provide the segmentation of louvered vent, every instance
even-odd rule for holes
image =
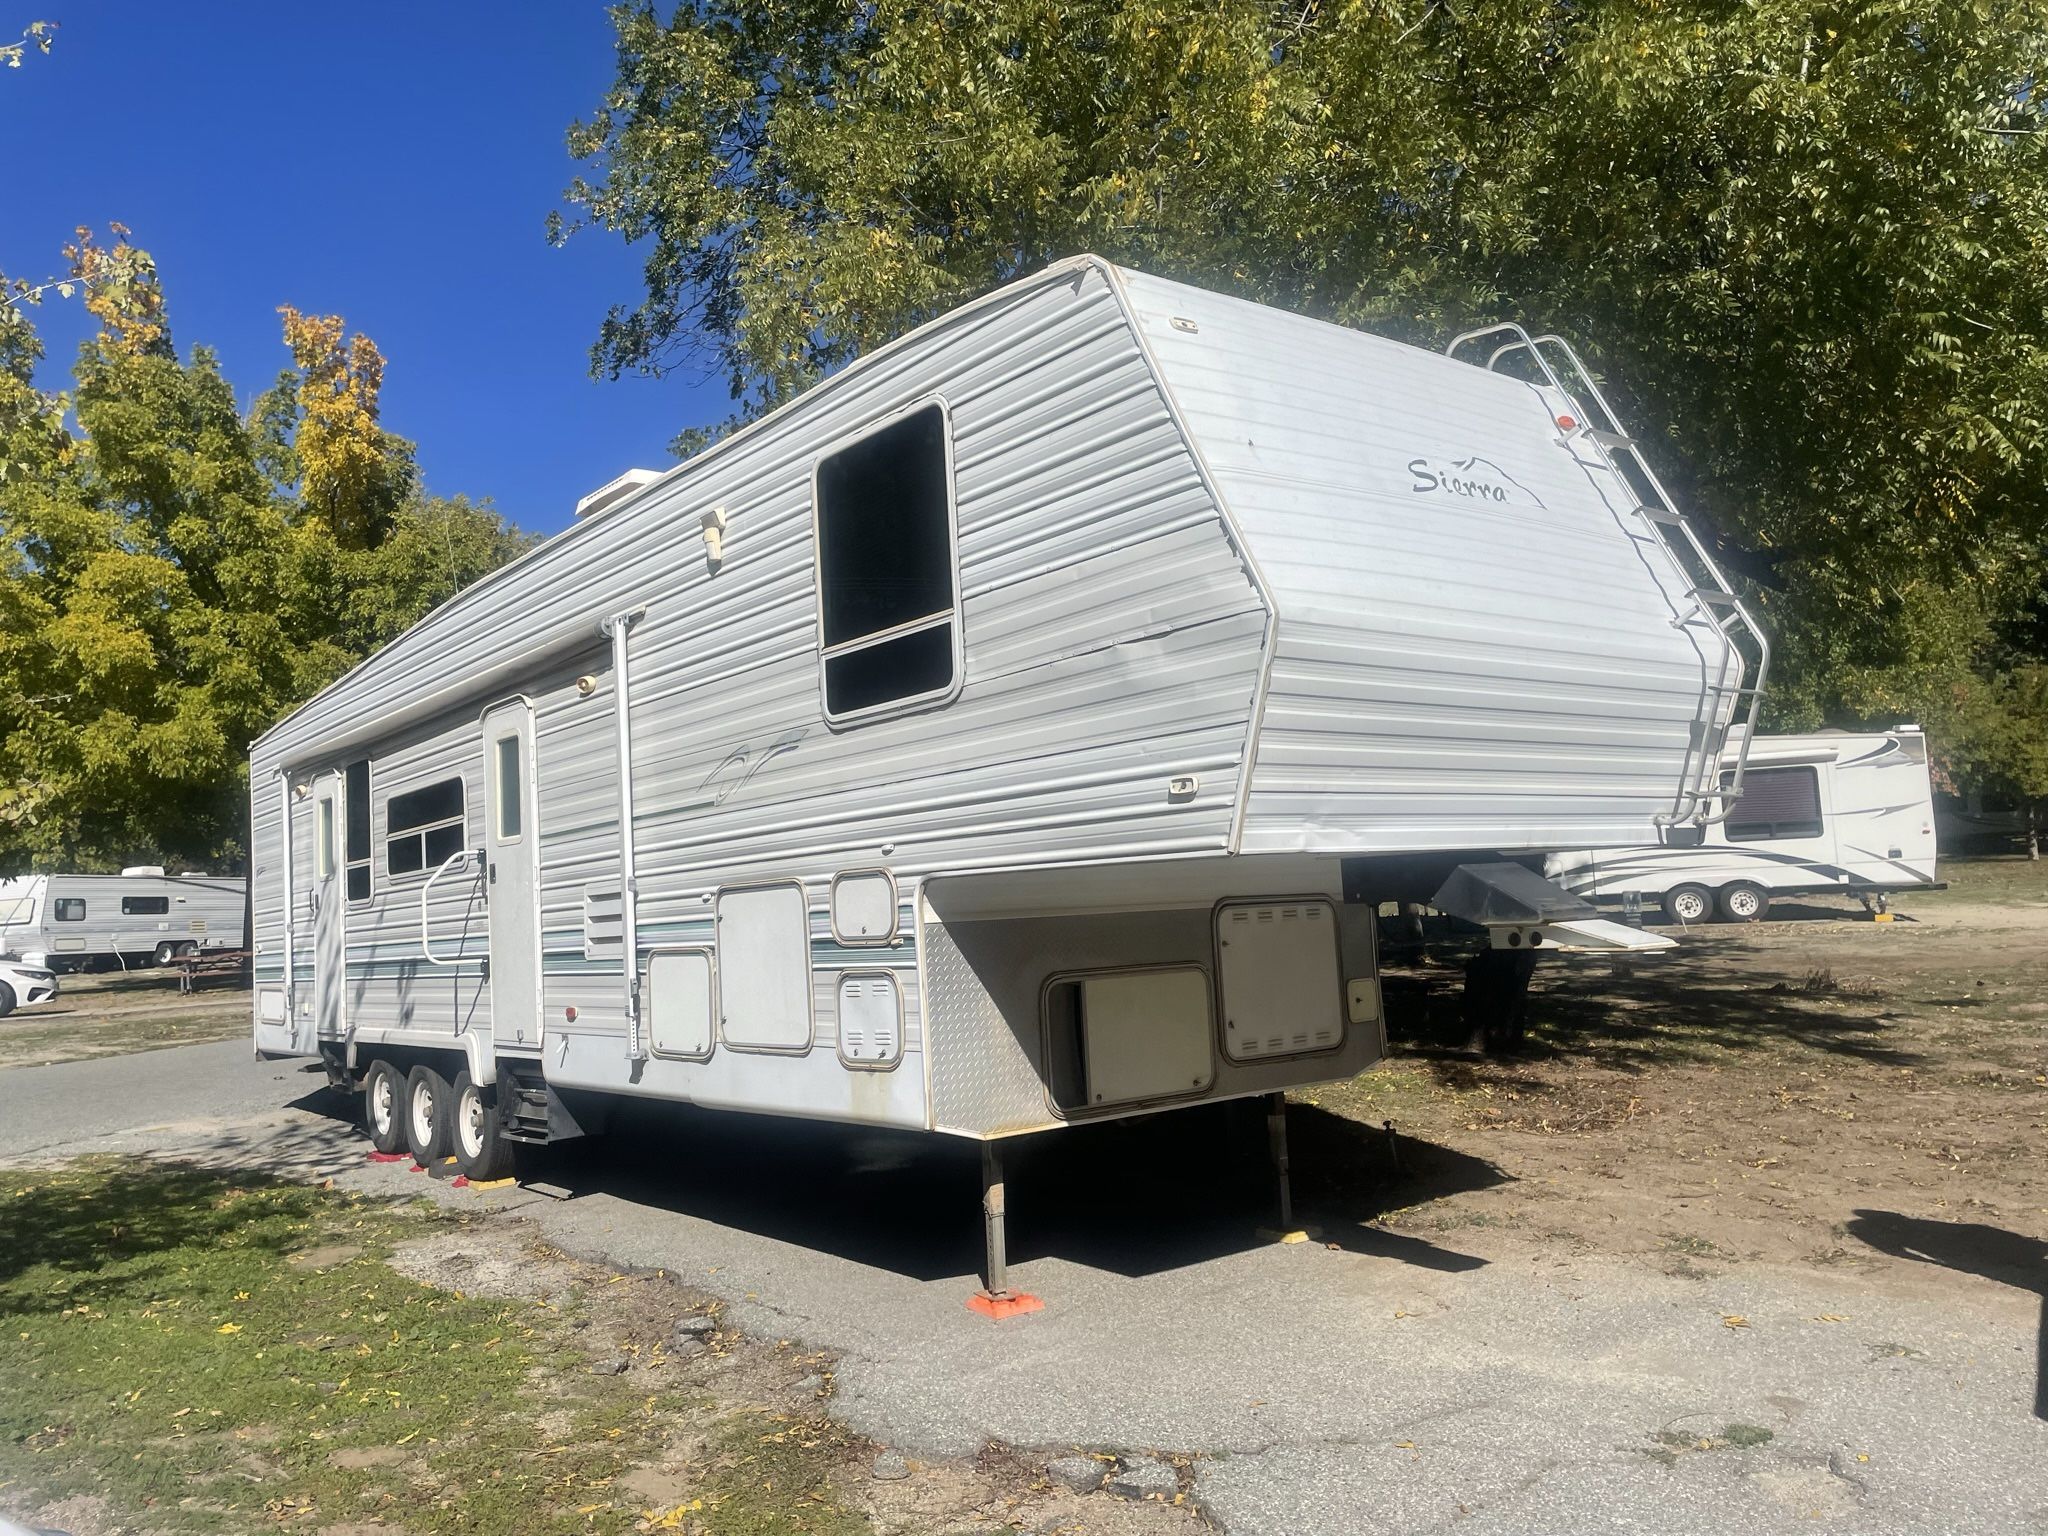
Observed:
[[[901,998],[894,975],[886,972],[845,972],[840,979],[838,994],[839,1052],[848,1065],[869,1066],[894,1064],[901,1056],[903,1027]]]

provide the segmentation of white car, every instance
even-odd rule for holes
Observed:
[[[40,965],[31,965],[11,956],[0,956],[0,1017],[4,1017],[19,1007],[35,1006],[53,1000],[58,992],[58,982],[52,970]]]

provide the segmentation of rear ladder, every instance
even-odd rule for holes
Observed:
[[[1552,334],[1533,338],[1519,324],[1505,323],[1462,333],[1445,350],[1454,357],[1464,345],[1485,338],[1504,338],[1482,365],[1492,372],[1503,358],[1522,352],[1534,363],[1551,389],[1572,407],[1576,419],[1566,435],[1586,442],[1636,502],[1630,511],[1640,518],[1684,582],[1690,606],[1672,621],[1675,628],[1711,628],[1722,643],[1719,673],[1706,679],[1704,717],[1692,743],[1671,810],[1655,817],[1659,826],[1688,822],[1702,826],[1725,820],[1741,794],[1749,752],[1756,734],[1772,651],[1767,637],[1727,581],[1711,553],[1682,514],[1600,390],[1591,372],[1565,339]],[[1726,787],[1719,782],[1725,740],[1732,732],[1738,711],[1744,714]],[[1568,387],[1544,349],[1558,351],[1584,395]],[[1596,408],[1602,423],[1595,426],[1585,401]],[[1753,653],[1753,668],[1739,641],[1745,638]],[[1633,479],[1621,469],[1624,459],[1638,472]],[[1718,797],[1720,810],[1709,809]]]

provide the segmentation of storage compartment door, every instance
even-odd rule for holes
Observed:
[[[732,1049],[796,1053],[808,1051],[813,1035],[808,901],[801,885],[788,883],[722,890],[717,902],[717,957],[722,1040]]]
[[[1214,1081],[1213,1022],[1209,977],[1193,966],[1078,976],[1080,1031],[1088,1107],[1095,1107],[1187,1096],[1205,1091]]]
[[[652,952],[647,958],[644,992],[651,1048],[656,1056],[703,1060],[711,1054],[714,1036],[715,989],[712,953],[707,949],[693,948]]]
[[[1225,902],[1216,909],[1216,935],[1225,1055],[1239,1062],[1333,1050],[1343,1043],[1347,993],[1341,971],[1335,907],[1325,898]]]

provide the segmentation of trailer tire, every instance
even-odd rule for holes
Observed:
[[[473,1182],[495,1181],[516,1175],[518,1145],[501,1136],[502,1122],[495,1092],[477,1085],[466,1069],[454,1079],[452,1116],[453,1150],[463,1174]]]
[[[403,1120],[406,1143],[418,1163],[431,1166],[448,1156],[452,1139],[452,1114],[453,1094],[447,1079],[431,1066],[421,1065],[413,1068],[405,1083]]]
[[[152,954],[152,965],[157,968],[168,967],[179,950],[177,945],[169,940],[158,944]]]
[[[1686,883],[1676,886],[1665,892],[1662,898],[1662,907],[1665,915],[1670,922],[1684,926],[1689,926],[1707,921],[1713,914],[1713,899],[1707,888],[1697,884]]]
[[[198,956],[200,947],[197,942],[189,940],[177,945],[177,955],[181,958],[192,958]]]
[[[403,1105],[405,1097],[405,1077],[389,1063],[380,1059],[372,1062],[363,1079],[364,1123],[376,1152],[387,1154],[398,1153],[405,1145]]]
[[[1717,903],[1721,916],[1729,922],[1748,923],[1760,921],[1769,910],[1770,900],[1768,892],[1761,886],[1741,880],[1722,887],[1718,893]]]

